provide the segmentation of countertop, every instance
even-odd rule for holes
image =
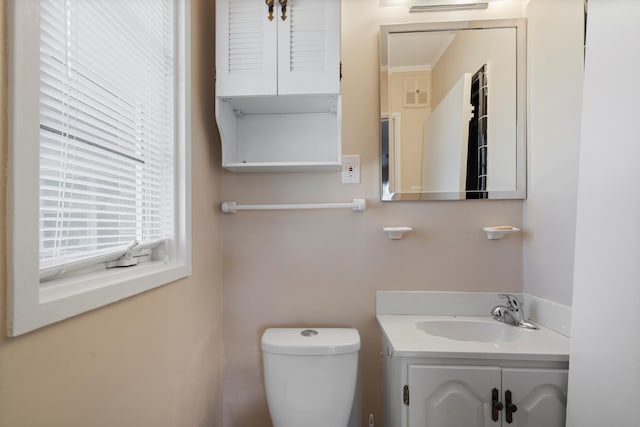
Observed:
[[[393,355],[408,357],[453,357],[460,358],[545,361],[556,361],[563,362],[569,360],[569,338],[551,330],[541,326],[539,330],[531,330],[504,324],[486,316],[444,316],[422,315],[377,315],[377,319],[392,348]],[[504,338],[494,342],[462,341],[429,334],[418,328],[417,323],[430,320],[445,321],[478,322],[494,322],[504,326],[505,330]]]

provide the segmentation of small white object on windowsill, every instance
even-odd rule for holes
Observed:
[[[399,227],[384,227],[383,229],[387,234],[389,239],[392,240],[398,240],[403,239],[405,233],[409,232],[413,230],[413,228],[405,226],[401,226]]]
[[[503,225],[499,226],[495,226],[485,227],[483,229],[487,234],[487,238],[490,240],[497,240],[501,239],[506,235],[511,233],[515,233],[520,231],[520,229],[516,227],[508,225]]]

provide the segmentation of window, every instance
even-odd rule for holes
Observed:
[[[188,25],[187,0],[94,0],[13,0],[10,4],[10,147],[9,228],[10,262],[9,281],[10,335],[16,335],[190,275],[190,200],[188,114]]]

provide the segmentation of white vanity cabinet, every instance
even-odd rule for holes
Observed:
[[[498,294],[486,293],[378,291],[376,295],[376,318],[382,331],[382,427],[564,427],[567,396],[570,338],[558,332],[570,324],[570,312],[548,305],[539,310],[554,314],[535,319],[539,329],[531,329],[509,325],[486,315],[500,299]]]
[[[382,353],[383,391],[383,427],[565,427],[568,374],[568,362],[564,360],[537,360],[492,358],[489,354],[475,357],[420,357],[416,355],[396,355],[390,344],[385,340]]]
[[[340,39],[340,0],[274,0],[272,16],[270,20],[269,4],[263,0],[217,0],[216,5],[216,118],[223,145],[223,166],[231,171],[242,172],[277,171],[339,170],[341,153]]]
[[[564,427],[565,420],[568,371],[561,369],[504,369],[494,366],[476,366],[408,365],[408,391],[403,390],[403,402],[408,408],[408,427],[446,427],[451,426],[480,427],[501,426],[534,427]]]

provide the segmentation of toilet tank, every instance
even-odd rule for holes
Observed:
[[[262,338],[262,346],[265,387],[269,409],[274,427],[347,427],[355,393],[360,342],[358,331],[354,329],[332,328],[303,329],[297,328],[275,328],[266,330]]]

